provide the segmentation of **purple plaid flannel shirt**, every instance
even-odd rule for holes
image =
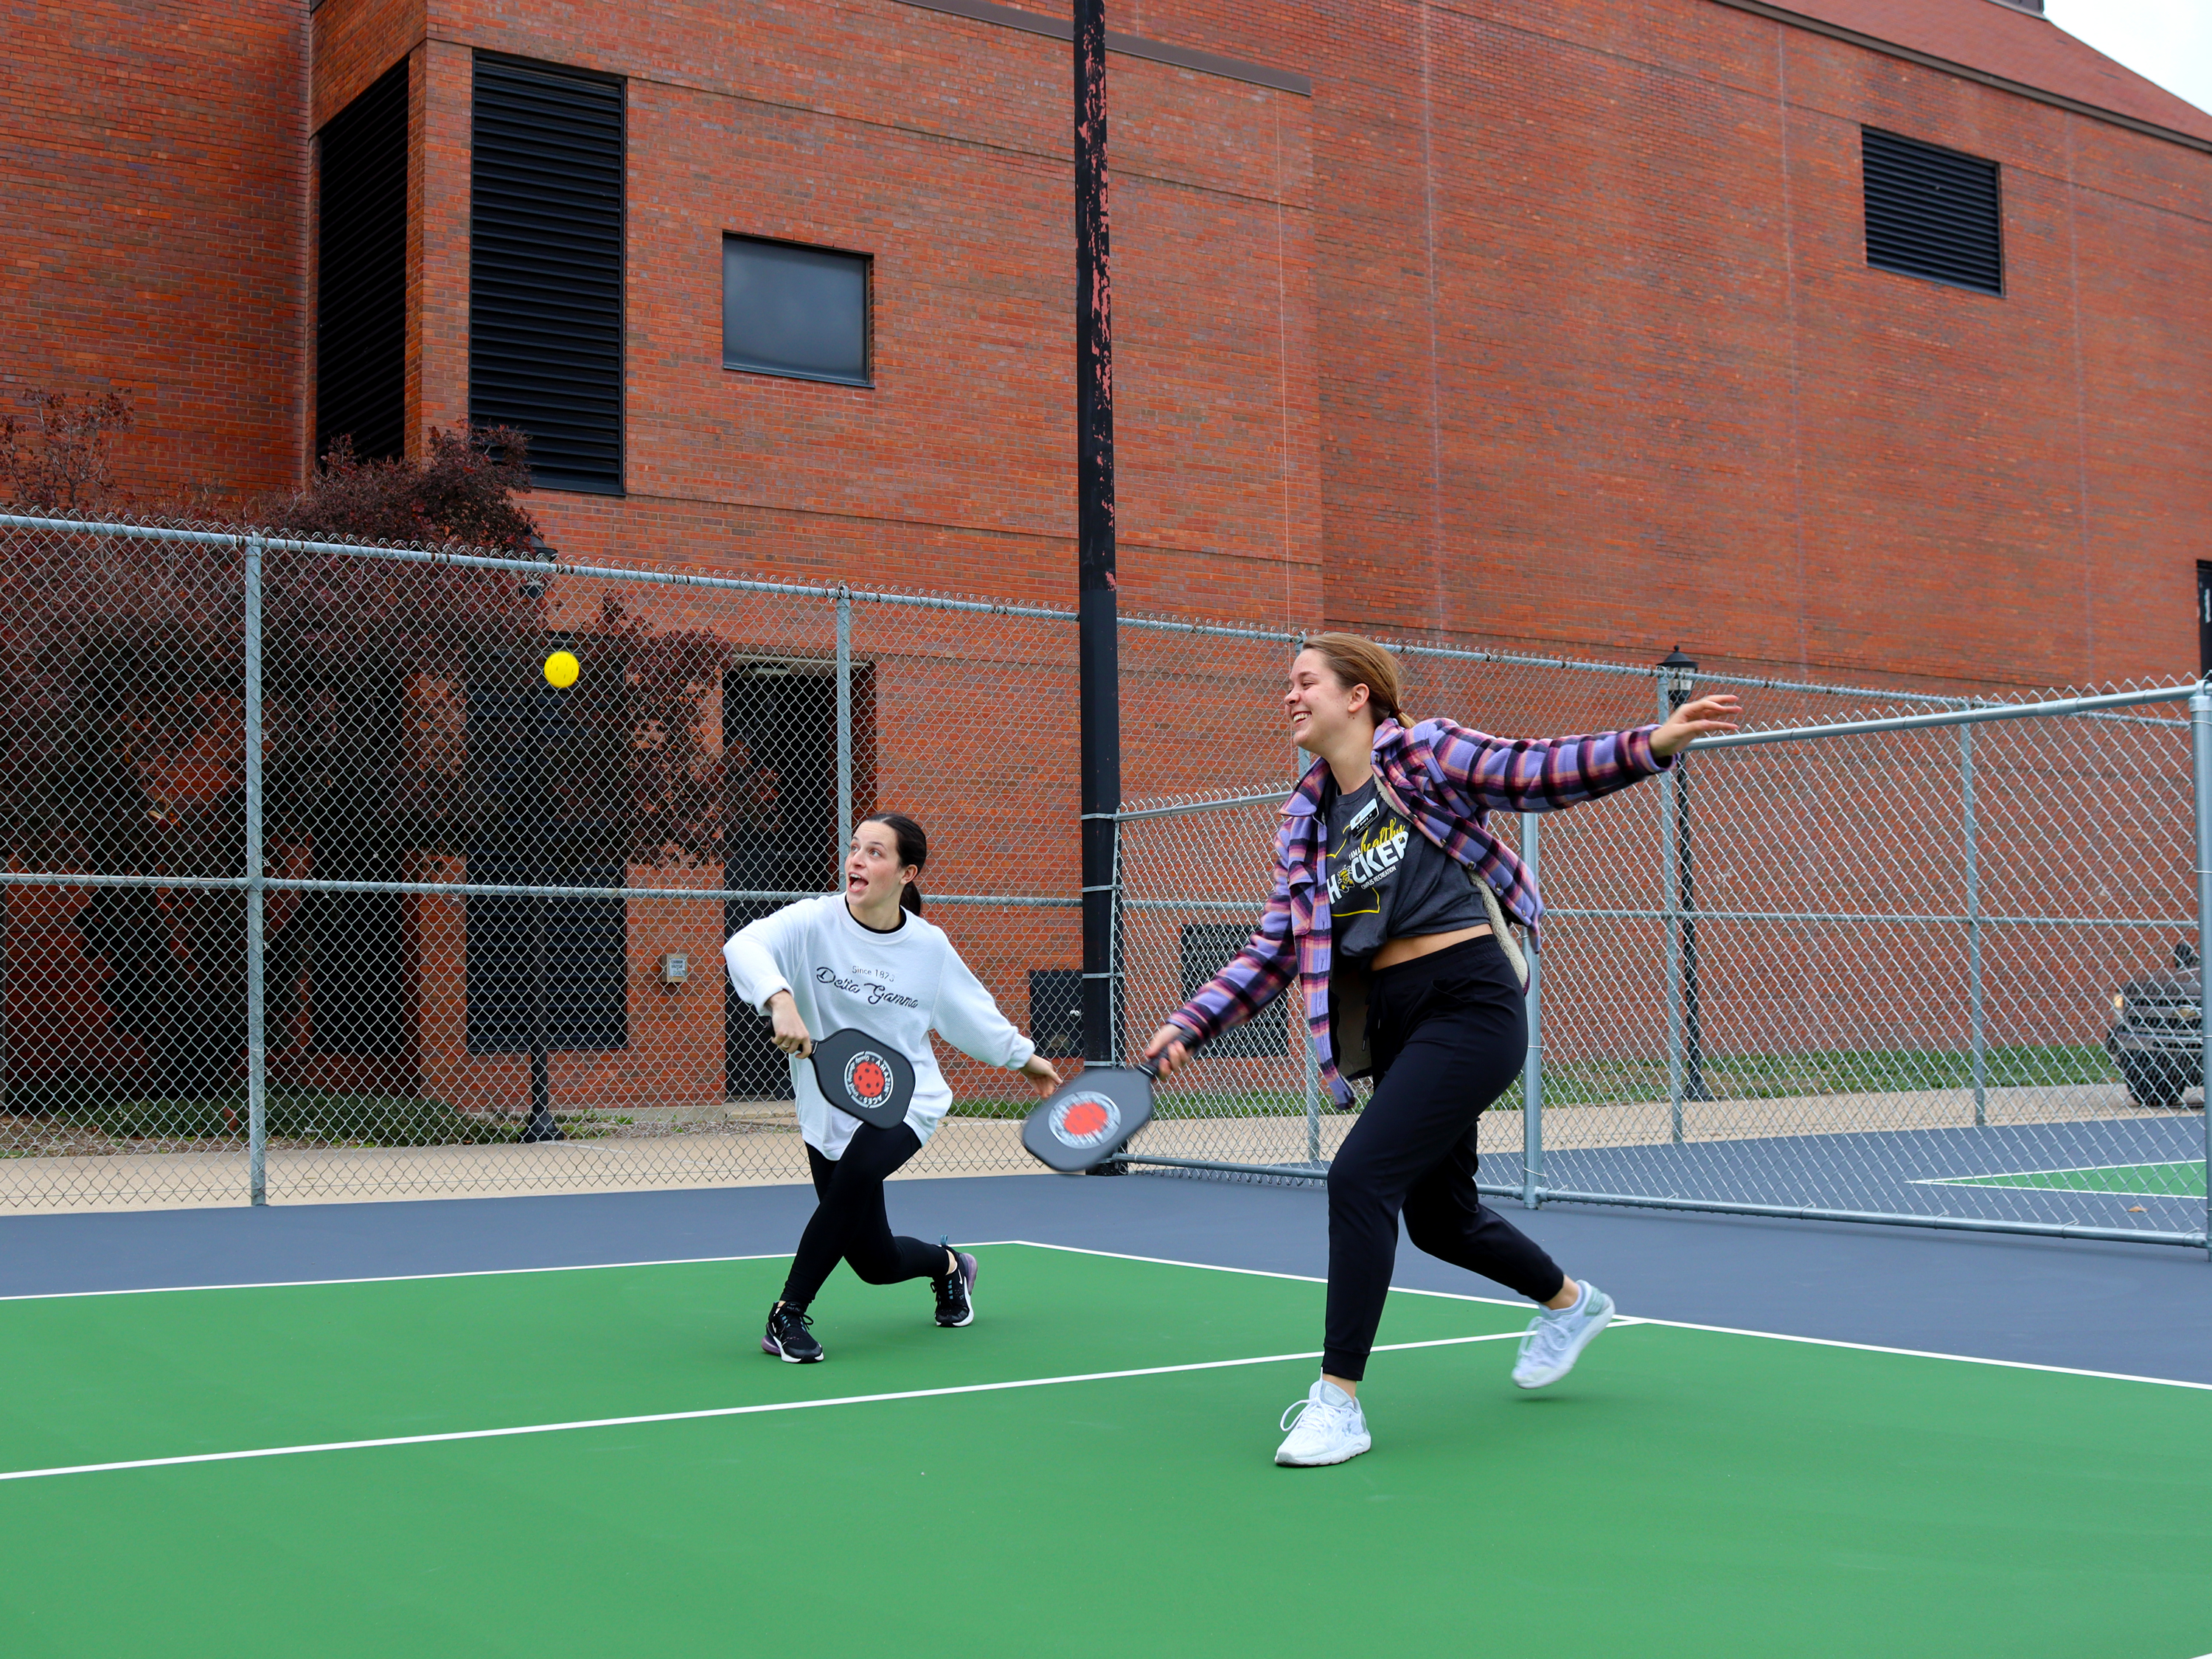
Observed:
[[[1388,720],[1376,730],[1371,761],[1382,793],[1419,832],[1492,885],[1506,913],[1535,931],[1544,909],[1534,880],[1515,853],[1491,834],[1485,821],[1489,811],[1534,812],[1561,809],[1616,792],[1672,764],[1652,753],[1652,725],[1623,732],[1548,739],[1504,739],[1437,719],[1407,727]],[[1281,809],[1284,821],[1276,840],[1276,884],[1251,939],[1229,964],[1169,1018],[1200,1041],[1251,1018],[1296,977],[1300,981],[1321,1075],[1340,1103],[1351,1103],[1351,1090],[1336,1071],[1330,1024],[1331,916],[1325,883],[1327,762],[1316,761]]]

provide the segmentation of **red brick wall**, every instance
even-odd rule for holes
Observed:
[[[1710,661],[1816,676],[2033,684],[2189,671],[2191,570],[2211,505],[2205,155],[1701,0],[1417,7],[1399,0],[1115,0],[1115,27],[1313,76],[1310,100],[1117,54],[1113,94],[1123,574],[1133,605],[1279,623],[1309,619],[1577,652],[1655,655],[1680,640]],[[702,1],[629,15],[456,0],[328,0],[314,15],[313,124],[412,51],[419,156],[410,313],[414,435],[465,415],[469,62],[485,47],[630,76],[629,497],[537,499],[564,551],[1056,599],[1070,596],[1067,50],[1057,41],[883,0],[730,10]],[[242,0],[222,7],[9,7],[19,66],[4,105],[36,233],[2,283],[16,316],[1,370],[24,384],[129,390],[149,414],[142,448],[161,481],[267,488],[301,464],[306,209],[301,9]],[[866,392],[728,373],[719,367],[719,236],[727,229],[819,240],[877,256],[878,386]],[[1863,264],[1856,137],[1864,120],[2002,162],[2010,292],[2000,301],[1870,270]]]
[[[1118,27],[1312,73],[1328,613],[1339,623],[1655,658],[1679,639],[1711,660],[1817,677],[2039,684],[2195,672],[2191,603],[2212,489],[2205,266],[2211,156],[1702,0],[1553,3],[1133,0]],[[1863,121],[2003,164],[2008,292],[2002,301],[1872,270],[1864,263],[1857,132]]]
[[[738,35],[722,6],[664,8],[617,31],[549,6],[432,8],[417,77],[424,147],[410,327],[413,438],[466,414],[469,64],[473,49],[496,50],[629,76],[630,178],[626,500],[544,495],[532,501],[562,553],[1066,601],[1073,599],[1066,49],[1057,42],[884,1],[763,14]],[[1286,623],[1318,610],[1320,526],[1313,322],[1309,100],[1139,60],[1118,58],[1115,136],[1122,568],[1134,603]],[[876,258],[875,387],[863,391],[725,371],[720,366],[720,239],[726,231],[772,235],[866,251]],[[318,40],[352,43],[318,65],[317,108],[332,112],[389,58],[358,42],[404,43],[417,12],[403,0],[328,0]]]
[[[148,501],[180,498],[207,484],[234,498],[284,485],[294,477],[303,439],[307,17],[302,0],[227,0],[222,5],[98,0],[65,5],[10,0],[0,10],[9,65],[0,82],[0,148],[7,154],[9,257],[0,267],[0,397],[33,388],[82,396],[119,391],[137,407],[142,428],[130,444],[135,491]]]

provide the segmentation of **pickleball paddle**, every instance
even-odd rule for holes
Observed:
[[[903,1122],[915,1088],[915,1071],[910,1060],[894,1047],[856,1028],[839,1030],[815,1043],[811,1057],[818,1088],[831,1105],[874,1127],[891,1130]]]
[[[1151,1121],[1154,1085],[1159,1074],[1155,1063],[1141,1059],[1131,1065],[1092,1064],[1039,1104],[1025,1119],[1022,1135],[1024,1148],[1049,1168],[1066,1175],[1084,1172],[1103,1163]],[[1187,1055],[1196,1045],[1186,1040],[1183,1044]]]

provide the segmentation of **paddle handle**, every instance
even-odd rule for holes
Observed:
[[[1160,1073],[1157,1061],[1150,1057],[1139,1057],[1135,1063],[1137,1067],[1155,1081],[1158,1080]],[[1182,1041],[1187,1059],[1194,1052],[1200,1045],[1200,1039],[1185,1036]]]

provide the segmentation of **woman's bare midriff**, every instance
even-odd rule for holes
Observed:
[[[1491,926],[1485,924],[1442,933],[1395,938],[1387,941],[1370,960],[1370,968],[1378,970],[1426,957],[1467,941],[1492,935]]]

